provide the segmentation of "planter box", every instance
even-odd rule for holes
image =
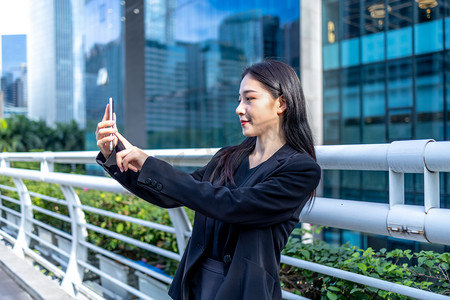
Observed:
[[[99,260],[99,265],[101,271],[118,280],[128,285],[128,277],[130,272],[129,267],[119,263],[104,256],[99,254],[95,255]],[[101,276],[101,286],[106,290],[104,294],[110,299],[123,300],[132,298],[132,294],[127,291],[111,281]]]
[[[136,271],[135,273],[138,278],[138,286],[140,291],[146,295],[155,299],[162,300],[171,300],[168,294],[168,285],[160,281],[140,272]]]
[[[54,245],[53,238],[53,233],[50,231],[41,227],[37,226],[36,225],[37,232],[37,236],[38,234],[39,238],[48,243]],[[34,247],[41,252],[43,256],[50,257],[52,252],[52,250],[44,244],[38,241],[39,244]]]
[[[61,250],[70,255],[71,251],[71,247],[72,245],[71,241],[67,239],[57,235],[55,235],[55,238],[57,243],[57,247]],[[54,253],[53,255],[52,253],[52,258],[60,264],[63,268],[67,268],[69,258],[59,253]]]
[[[20,217],[6,211],[5,210],[6,220],[15,225],[19,227],[20,225],[21,220]],[[10,235],[14,237],[17,237],[18,232],[18,228],[16,228],[8,224],[6,224],[6,226],[2,229]]]

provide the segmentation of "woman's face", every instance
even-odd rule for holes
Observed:
[[[248,74],[242,79],[239,92],[239,104],[236,109],[236,113],[239,117],[241,123],[243,134],[248,137],[260,137],[266,134],[277,132],[278,134],[281,124],[281,116],[286,107],[285,102],[281,100],[281,97],[276,99],[266,90],[260,82],[256,80],[249,74]]]

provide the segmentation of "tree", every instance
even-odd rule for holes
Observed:
[[[31,120],[21,115],[17,115],[6,119],[0,119],[0,151],[16,152],[41,151],[77,151],[84,150],[84,131],[80,129],[75,121],[65,124],[61,123],[57,123],[55,128],[48,127],[43,120],[37,121]]]

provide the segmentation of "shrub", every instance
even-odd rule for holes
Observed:
[[[444,253],[440,254],[432,251],[422,251],[417,253],[407,250],[396,249],[388,252],[384,248],[377,252],[370,248],[364,250],[347,244],[338,247],[334,247],[320,240],[314,240],[310,243],[303,243],[297,238],[291,237],[283,251],[285,255],[347,271],[412,287],[425,290],[444,295],[450,295],[450,279],[449,275],[450,253]],[[282,283],[287,290],[314,299],[407,299],[407,297],[390,292],[306,270],[293,267],[289,265],[282,265],[280,272]],[[296,229],[296,234],[302,234],[302,230]]]

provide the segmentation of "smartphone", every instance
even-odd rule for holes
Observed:
[[[111,96],[109,99],[109,120],[113,121],[113,99]],[[114,145],[113,146],[114,142],[112,140],[110,143],[110,151],[113,151]]]

